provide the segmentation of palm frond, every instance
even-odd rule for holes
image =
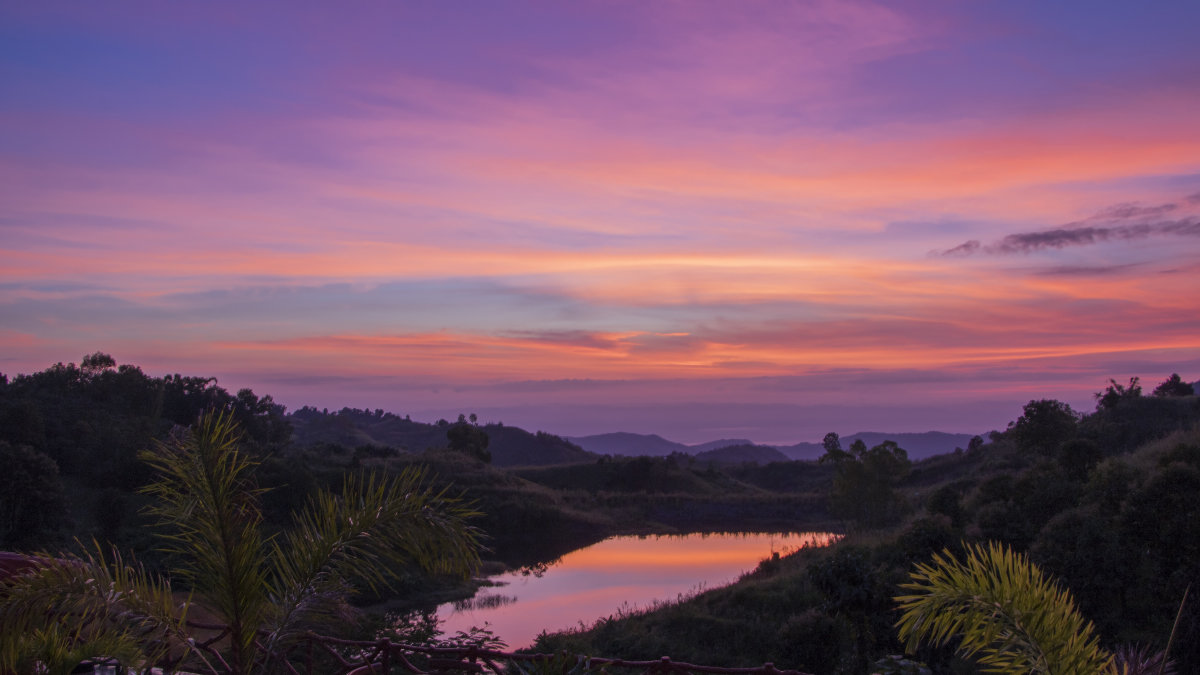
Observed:
[[[157,500],[148,510],[167,529],[162,535],[167,543],[165,550],[177,554],[182,565],[174,571],[192,584],[231,627],[231,664],[238,673],[248,670],[255,654],[254,642],[257,631],[269,614],[265,557],[267,549],[261,529],[262,514],[256,499],[260,491],[253,486],[249,475],[256,463],[237,447],[242,436],[229,411],[204,413],[192,429],[175,435],[168,443],[159,443],[141,457],[160,473],[157,480],[143,490]]]
[[[947,551],[935,555],[931,564],[918,564],[909,582],[900,586],[914,593],[895,598],[903,613],[896,626],[910,653],[924,642],[940,646],[957,637],[959,653],[975,658],[991,673],[1097,673],[1111,671],[1113,657],[1100,648],[1092,625],[1078,613],[1069,592],[1060,588],[1025,557],[993,542],[988,547],[968,545],[966,559],[960,562]]]
[[[1166,651],[1157,651],[1147,645],[1135,644],[1126,644],[1118,647],[1114,653],[1116,674],[1121,675],[1176,675],[1175,662],[1167,657]]]
[[[0,583],[0,672],[32,672],[32,663],[49,672],[66,672],[86,658],[111,657],[130,664],[151,663],[165,656],[172,645],[186,649],[185,606],[177,606],[169,582],[146,572],[139,564],[125,561],[114,549],[108,556],[99,545],[94,544],[95,551],[87,550],[81,555],[37,555],[37,565]]]
[[[374,590],[394,579],[408,567],[416,565],[428,571],[466,576],[477,567],[480,532],[466,521],[478,514],[469,505],[425,485],[425,473],[412,468],[389,480],[371,474],[346,477],[340,493],[319,492],[296,517],[294,527],[272,545],[272,559],[276,565],[271,594],[279,611],[273,626],[274,640],[287,640],[297,628],[334,617],[353,581],[361,581]]]

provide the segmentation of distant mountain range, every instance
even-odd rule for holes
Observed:
[[[680,453],[695,457],[698,461],[718,464],[765,463],[795,460],[815,460],[825,453],[821,443],[805,442],[784,446],[758,445],[746,439],[722,439],[691,445],[671,441],[657,435],[620,432],[564,439],[544,432],[531,433],[517,427],[488,424],[480,426],[490,439],[488,449],[496,466],[539,466],[594,461],[599,455],[650,456],[660,457]],[[348,408],[331,412],[305,407],[288,415],[293,427],[293,439],[300,447],[332,443],[348,447],[379,446],[417,452],[447,446],[447,432],[452,425],[444,420],[432,424],[418,422],[389,413]],[[966,447],[972,435],[938,432],[908,433],[861,432],[841,438],[844,448],[860,438],[869,448],[886,440],[894,440],[914,459],[953,452],[956,447]]]
[[[677,452],[724,463],[731,461],[760,461],[815,460],[825,453],[823,446],[817,442],[804,442],[783,446],[771,446],[755,444],[745,439],[724,439],[693,445],[688,445],[668,440],[657,435],[617,432],[579,437],[568,437],[569,441],[592,453],[599,454],[634,456],[665,456]],[[841,437],[843,448],[860,439],[870,448],[886,440],[892,440],[906,450],[911,459],[920,459],[935,455],[949,453],[960,447],[965,448],[973,436],[969,434],[959,434],[932,431],[920,433],[862,432]],[[745,459],[731,460],[741,455]]]

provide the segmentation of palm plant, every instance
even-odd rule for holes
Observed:
[[[901,639],[911,653],[923,642],[940,646],[958,637],[958,651],[965,656],[974,657],[991,673],[1089,674],[1114,672],[1113,656],[1100,647],[1092,625],[1079,614],[1069,593],[1047,578],[1028,558],[993,542],[989,546],[968,545],[965,560],[960,561],[948,552],[935,555],[931,564],[918,564],[909,582],[900,586],[913,593],[896,598],[903,613],[897,625]]]
[[[182,644],[186,639],[186,606],[179,607],[166,580],[147,573],[139,564],[126,562],[115,552],[107,554],[99,545],[80,554],[55,557],[37,556],[34,569],[0,582],[0,673],[68,673],[83,660],[101,656],[125,662],[152,661],[164,656],[172,644]]]
[[[264,534],[257,489],[251,480],[255,461],[239,450],[240,432],[228,411],[203,414],[196,425],[141,455],[158,473],[158,479],[144,490],[156,500],[150,511],[164,527],[165,549],[179,562],[171,572],[188,583],[197,601],[227,624],[227,649],[205,664],[211,672],[236,675],[270,670],[308,629],[330,625],[347,617],[346,597],[358,583],[377,590],[416,565],[428,571],[466,575],[478,564],[479,532],[466,521],[477,514],[465,503],[426,486],[423,472],[409,469],[390,479],[367,475],[346,477],[339,493],[320,492],[295,516],[293,529],[273,538]],[[123,656],[148,663],[162,657],[170,647],[202,656],[182,617],[191,600],[174,607],[169,580],[155,580],[138,568],[102,559],[63,555],[0,586],[0,633],[27,636],[70,620],[79,610],[53,611],[58,602],[104,594],[91,579],[98,570],[127,570],[119,576],[108,573],[108,605],[85,607],[96,634],[62,636],[61,643],[94,656]],[[0,671],[13,670],[32,653],[48,658],[31,637],[0,641]]]

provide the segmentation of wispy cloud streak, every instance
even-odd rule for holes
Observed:
[[[936,256],[951,257],[963,257],[981,253],[993,255],[1027,254],[1045,250],[1087,246],[1109,242],[1133,241],[1159,237],[1200,237],[1200,215],[1186,215],[1177,219],[1166,219],[1162,217],[1182,209],[1181,203],[1170,203],[1154,206],[1127,203],[1110,206],[1084,221],[1073,222],[1050,230],[1010,234],[990,244],[983,244],[977,240],[970,240],[952,248],[933,252]],[[1193,195],[1180,200],[1185,205],[1198,203]]]

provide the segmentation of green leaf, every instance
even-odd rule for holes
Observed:
[[[957,639],[959,653],[977,659],[987,672],[1014,673],[1092,674],[1112,671],[1112,656],[1100,648],[1092,625],[1078,613],[1070,594],[1059,587],[1024,556],[992,542],[987,547],[968,544],[966,559],[961,562],[947,551],[934,555],[932,563],[918,565],[902,588],[912,592],[895,598],[903,613],[896,626],[910,653],[922,644],[941,645]]]

